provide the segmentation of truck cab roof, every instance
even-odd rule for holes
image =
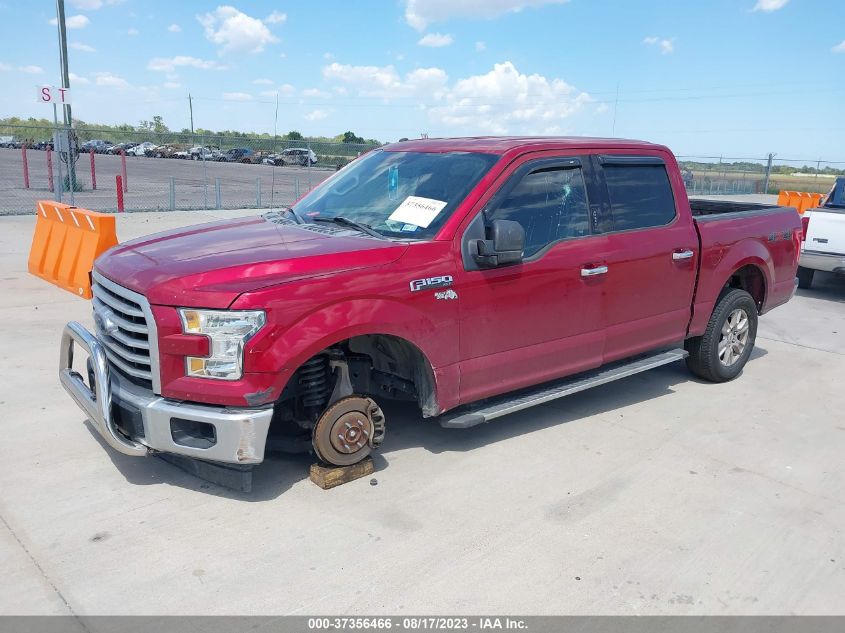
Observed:
[[[592,149],[666,149],[664,146],[638,140],[610,138],[588,137],[492,136],[480,136],[478,137],[443,138],[414,139],[390,144],[383,147],[384,151],[402,151],[439,153],[456,151],[501,154],[514,150],[525,149]]]

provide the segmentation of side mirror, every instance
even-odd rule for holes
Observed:
[[[475,250],[472,255],[480,267],[489,268],[518,263],[522,261],[525,240],[525,233],[522,225],[515,221],[498,219],[493,221],[491,225],[486,228],[485,232],[488,239],[482,240],[475,240]]]

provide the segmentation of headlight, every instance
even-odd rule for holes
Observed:
[[[210,340],[210,354],[207,358],[186,357],[186,375],[190,376],[228,380],[236,380],[241,378],[243,373],[243,353],[246,342],[259,331],[265,323],[265,313],[261,311],[198,310],[183,308],[179,310],[184,334],[206,335]]]

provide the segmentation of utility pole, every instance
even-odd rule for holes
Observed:
[[[192,98],[190,92],[188,98],[189,104],[190,120],[191,132],[192,136],[194,133],[193,111],[192,109]]]
[[[768,192],[770,176],[772,167],[773,159],[776,154],[774,153],[769,153],[768,158],[764,181],[763,194],[767,194]]]
[[[67,45],[64,0],[56,0],[58,34],[59,40],[60,60],[62,87],[68,89],[70,88],[69,81],[69,73],[67,53]],[[76,185],[75,162],[73,152],[71,132],[72,124],[72,112],[70,104],[63,104],[63,118],[68,138],[67,157],[69,188],[72,205]]]

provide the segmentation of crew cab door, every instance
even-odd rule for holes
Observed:
[[[689,322],[697,268],[699,241],[683,186],[676,167],[673,171],[675,182],[670,179],[666,161],[659,153],[633,156],[615,154],[593,156],[593,162],[604,184],[609,214],[601,221],[607,238],[604,315],[605,336],[604,363],[684,340]]]
[[[497,181],[498,188],[480,201],[480,208],[459,234],[462,251],[455,282],[460,314],[460,401],[469,402],[600,365],[603,343],[601,316],[602,284],[595,276],[581,273],[598,265],[594,258],[604,238],[594,234],[585,177],[585,160],[577,155],[543,152],[515,161]],[[494,268],[484,268],[477,263],[469,249],[474,239],[484,239],[486,226],[498,219],[517,221],[526,232],[523,261]]]

